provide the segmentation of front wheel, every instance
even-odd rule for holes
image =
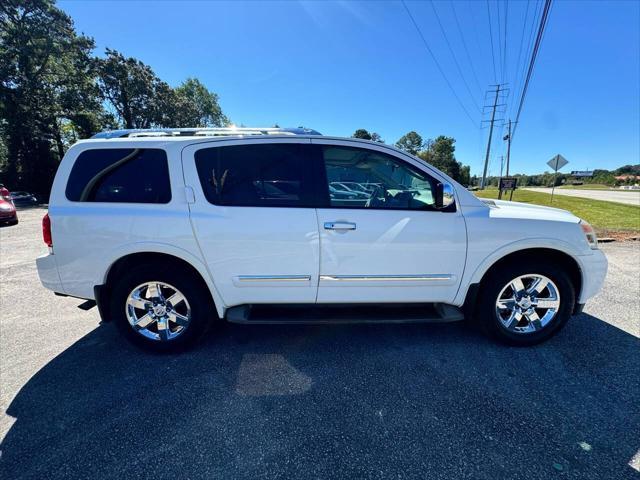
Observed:
[[[214,310],[210,295],[205,285],[190,272],[180,268],[160,268],[150,265],[142,265],[133,269],[119,279],[113,290],[110,307],[116,324],[129,340],[138,345],[154,351],[165,352],[179,351],[190,345],[200,337],[210,323]]]
[[[483,282],[480,292],[477,315],[485,331],[491,336],[504,343],[520,346],[532,345],[548,339],[560,330],[571,316],[575,301],[575,290],[568,273],[554,265],[539,261],[524,261],[517,265],[505,265],[490,273]]]

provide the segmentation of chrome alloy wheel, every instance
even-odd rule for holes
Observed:
[[[558,288],[553,281],[543,275],[535,274],[525,274],[511,280],[501,291],[496,302],[496,313],[504,328],[511,332],[518,333],[529,333],[538,331],[545,327],[556,315],[560,307],[560,296]]]
[[[191,311],[190,306],[183,294],[176,288],[166,283],[156,281],[143,283],[134,288],[127,298],[126,307],[126,313],[129,323],[136,332],[150,339],[158,341],[167,341],[172,340],[181,335],[187,328],[191,320]]]

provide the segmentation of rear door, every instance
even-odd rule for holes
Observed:
[[[319,243],[315,205],[317,201],[309,152],[311,147],[309,139],[251,139],[242,141],[225,140],[191,145],[183,150],[183,165],[186,184],[195,191],[195,202],[190,205],[191,222],[204,258],[227,307],[251,303],[314,303],[316,298],[319,269]]]
[[[436,182],[443,181],[418,162],[392,154],[392,150],[373,146],[363,148],[354,142],[314,139],[312,143],[318,147],[324,169],[324,186],[328,207],[317,209],[321,248],[320,279],[317,303],[440,302],[454,302],[465,264],[467,239],[464,219],[453,203],[449,211],[435,210],[433,195]],[[351,195],[339,189],[339,185],[349,185],[365,195]]]

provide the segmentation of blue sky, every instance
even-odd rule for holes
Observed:
[[[295,2],[86,1],[61,1],[57,4],[74,19],[77,29],[95,39],[99,54],[108,46],[148,63],[162,79],[175,86],[189,76],[198,78],[219,95],[222,109],[235,123],[250,126],[308,126],[328,135],[350,136],[357,127],[379,132],[387,143],[394,143],[402,134],[414,129],[427,139],[442,134],[457,138],[457,159],[472,166],[472,173],[481,174],[488,130],[479,128],[481,120],[489,118],[476,109],[485,104],[484,93],[495,82],[486,1],[406,2],[448,79],[474,121],[467,117],[439,72],[400,2]],[[512,148],[512,172],[535,173],[545,170],[545,162],[559,152],[571,162],[564,170],[609,168],[640,163],[640,1],[556,1],[552,11]],[[499,3],[489,0],[498,81],[502,81],[502,59],[506,25],[505,79],[511,88],[503,118],[514,118],[534,12],[539,0]],[[497,175],[505,149],[499,129],[494,138],[490,172]]]

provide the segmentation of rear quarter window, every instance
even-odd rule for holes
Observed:
[[[91,149],[83,152],[78,156],[70,173],[66,188],[66,196],[68,200],[79,202],[136,203],[168,203],[171,199],[171,193],[167,159],[165,150],[160,149]]]

